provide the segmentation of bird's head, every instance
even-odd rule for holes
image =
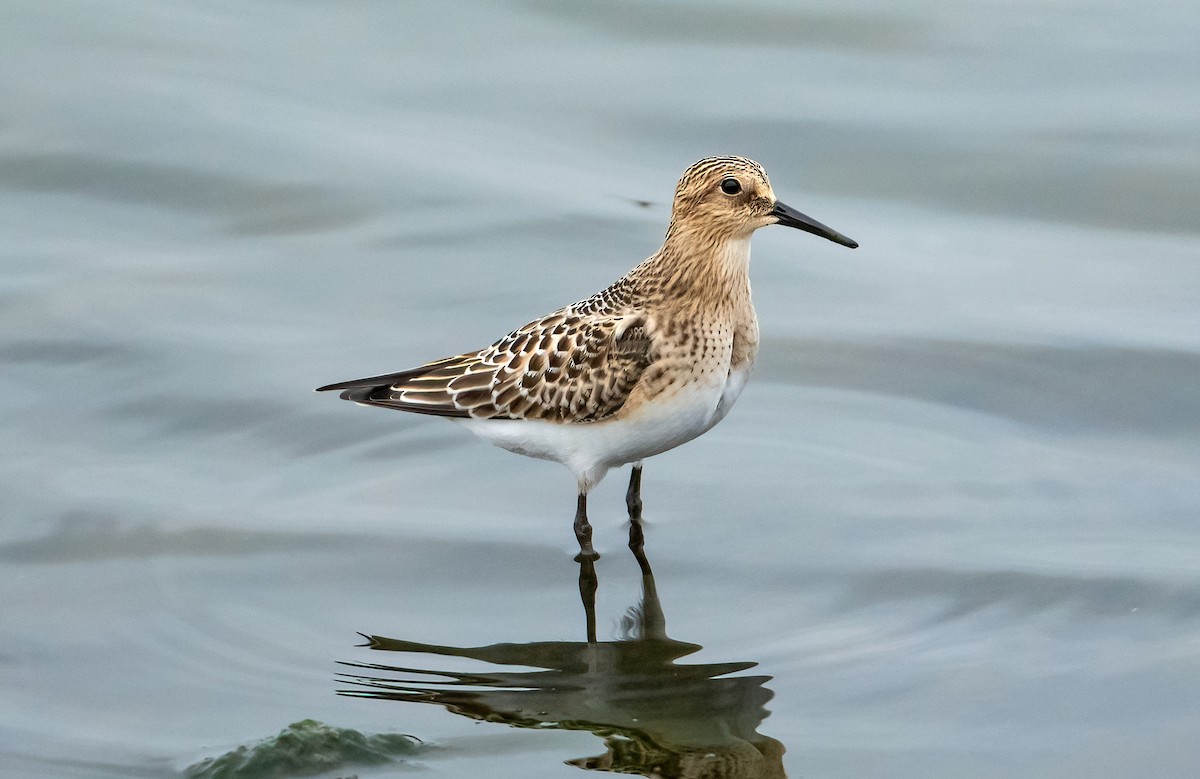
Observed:
[[[703,233],[715,239],[744,239],[760,228],[774,223],[803,230],[851,248],[858,247],[856,242],[779,201],[773,191],[765,170],[759,163],[743,157],[722,156],[705,158],[693,164],[684,172],[677,186],[672,209],[671,232]]]

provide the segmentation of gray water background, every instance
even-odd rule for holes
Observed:
[[[774,696],[760,731],[785,744],[791,777],[1189,777],[1200,765],[1200,13],[1184,0],[1051,2],[621,3],[43,2],[0,9],[0,663],[0,776],[159,777],[308,717],[366,731],[411,733],[440,746],[423,764],[438,776],[580,776],[565,760],[603,751],[595,735],[479,724],[440,709],[335,697],[337,661],[377,662],[356,631],[449,645],[583,640],[571,530],[574,488],[566,470],[492,449],[444,422],[361,408],[310,391],[322,383],[401,368],[484,344],[522,322],[601,288],[659,246],[678,173],[702,155],[740,153],[764,162],[781,199],[860,241],[857,252],[777,227],[755,236],[752,275],[764,340],[755,377],[730,417],[702,439],[647,462],[644,492],[650,554],[672,637],[704,646],[699,662],[756,662]],[[614,638],[641,582],[624,544],[622,471],[594,492],[601,637]]]

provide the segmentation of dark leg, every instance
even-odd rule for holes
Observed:
[[[643,507],[640,494],[642,471],[642,467],[641,463],[636,463],[631,470],[631,475],[626,497],[628,513],[631,520],[640,520],[642,517],[642,509]]]
[[[644,576],[653,576],[649,564],[643,550],[644,544],[644,534],[641,514],[642,510],[642,504],[640,493],[642,467],[639,462],[633,466],[626,498],[630,521],[629,541],[628,545],[635,557]]]
[[[578,561],[599,559],[599,555],[594,550],[592,543],[592,528],[588,520],[586,510],[586,494],[578,494],[577,511],[574,522],[574,529],[580,548],[580,552],[576,559]]]
[[[579,589],[585,613],[587,643],[596,643],[596,626],[595,603],[598,586],[598,578],[595,572],[593,559],[585,557],[581,554],[577,559],[580,565],[579,578]]]

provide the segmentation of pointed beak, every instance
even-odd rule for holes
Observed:
[[[777,201],[774,208],[769,214],[778,218],[778,224],[799,229],[819,236],[853,249],[858,247],[858,243],[804,214],[782,203]]]

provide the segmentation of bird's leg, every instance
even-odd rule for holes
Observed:
[[[592,545],[592,528],[588,520],[586,510],[587,494],[582,492],[578,495],[577,510],[574,522],[574,529],[580,548],[580,554],[574,559],[581,562],[585,560],[593,561],[599,558]]]
[[[629,516],[631,520],[641,520],[643,506],[640,495],[642,471],[642,464],[639,462],[632,467],[630,480],[626,496],[626,502]]]
[[[642,521],[642,504],[640,493],[642,470],[641,462],[633,466],[626,496],[626,500],[630,522],[629,540],[628,545],[639,565],[644,575],[652,575],[648,561],[643,551],[644,543],[644,533]]]

